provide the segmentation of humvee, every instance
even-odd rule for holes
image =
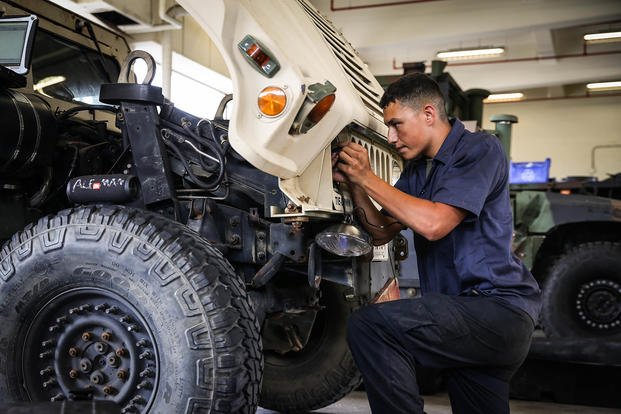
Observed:
[[[374,247],[356,223],[347,189],[332,183],[331,153],[340,141],[355,140],[367,148],[376,173],[390,183],[397,179],[404,165],[386,142],[379,100],[383,90],[352,47],[307,0],[276,2],[267,9],[260,1],[183,1],[179,2],[203,26],[220,49],[233,79],[234,93],[224,100],[213,119],[201,119],[175,107],[148,78],[137,84],[132,68],[136,60],[144,60],[151,74],[156,65],[146,52],[131,52],[122,35],[85,20],[57,6],[36,0],[1,1],[2,65],[0,89],[0,238],[5,241],[0,254],[0,394],[2,401],[56,401],[89,399],[115,401],[124,412],[181,413],[255,412],[257,405],[289,413],[319,408],[340,399],[359,384],[360,378],[345,342],[345,320],[355,308],[382,297],[394,284],[399,258],[406,257],[402,241]],[[232,98],[231,116],[225,119],[225,109]]]

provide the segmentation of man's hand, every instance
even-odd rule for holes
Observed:
[[[348,183],[347,177],[337,168],[337,164],[339,161],[339,155],[341,151],[341,147],[337,147],[337,148],[332,150],[331,156],[332,170],[333,180],[340,183]]]
[[[352,142],[348,142],[341,145],[341,149],[336,156],[333,153],[332,162],[334,167],[333,172],[333,177],[335,181],[342,182],[349,182],[356,185],[362,185],[367,178],[374,175],[370,164],[367,150],[359,144]]]

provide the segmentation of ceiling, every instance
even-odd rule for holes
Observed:
[[[353,45],[376,76],[403,74],[403,63],[425,61],[428,69],[437,52],[441,50],[487,46],[500,46],[505,48],[505,53],[499,57],[470,60],[450,61],[445,70],[453,76],[463,89],[482,88],[495,92],[526,92],[528,97],[537,95],[546,97],[584,94],[586,82],[621,80],[621,42],[586,45],[582,37],[586,32],[621,31],[621,0],[369,0],[310,0],[322,13],[328,17]]]
[[[463,89],[482,88],[494,93],[505,92],[524,92],[527,98],[578,96],[586,94],[585,84],[589,82],[621,81],[621,42],[587,45],[582,38],[585,33],[609,31],[621,31],[621,0],[309,0],[339,29],[358,51],[371,70],[384,84],[404,73],[403,63],[425,62],[429,72],[431,63],[439,50],[485,46],[500,46],[505,48],[505,53],[498,57],[470,60],[450,61],[446,69]],[[93,18],[102,17],[91,12],[112,10],[141,24],[127,27],[131,33],[151,32],[173,28],[180,23],[169,13],[176,9],[172,0],[50,0]],[[276,0],[255,0],[267,5],[276,5]]]

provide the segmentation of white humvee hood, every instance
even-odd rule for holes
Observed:
[[[376,139],[383,140],[387,132],[378,103],[383,92],[382,88],[352,47],[312,5],[304,0],[277,0],[263,1],[241,0],[177,0],[209,35],[220,51],[232,76],[234,104],[229,127],[229,138],[232,147],[258,169],[284,179],[301,176],[311,164],[320,169],[319,175],[325,174],[325,159],[329,158],[330,144],[347,125],[358,126]],[[308,86],[317,83],[324,84],[326,80],[336,87],[334,105],[322,120],[306,133],[291,135],[289,131],[306,97]],[[249,34],[266,48],[280,65],[278,72],[271,78],[259,72],[242,54],[238,45]],[[287,105],[280,115],[272,118],[260,115],[257,101],[258,93],[267,86],[277,86],[286,91]]]

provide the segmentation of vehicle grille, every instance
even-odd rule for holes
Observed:
[[[365,148],[368,152],[371,166],[376,175],[391,185],[399,178],[398,176],[402,170],[402,161],[398,158],[393,156],[391,152],[383,149],[369,140],[362,136],[356,135],[352,136],[352,140]]]
[[[383,115],[379,103],[382,91],[380,86],[372,81],[375,79],[350,43],[346,41],[342,35],[334,27],[332,23],[319,13],[312,5],[308,4],[306,0],[298,0],[299,3],[324,37],[345,72],[367,108],[371,114],[382,119]]]

